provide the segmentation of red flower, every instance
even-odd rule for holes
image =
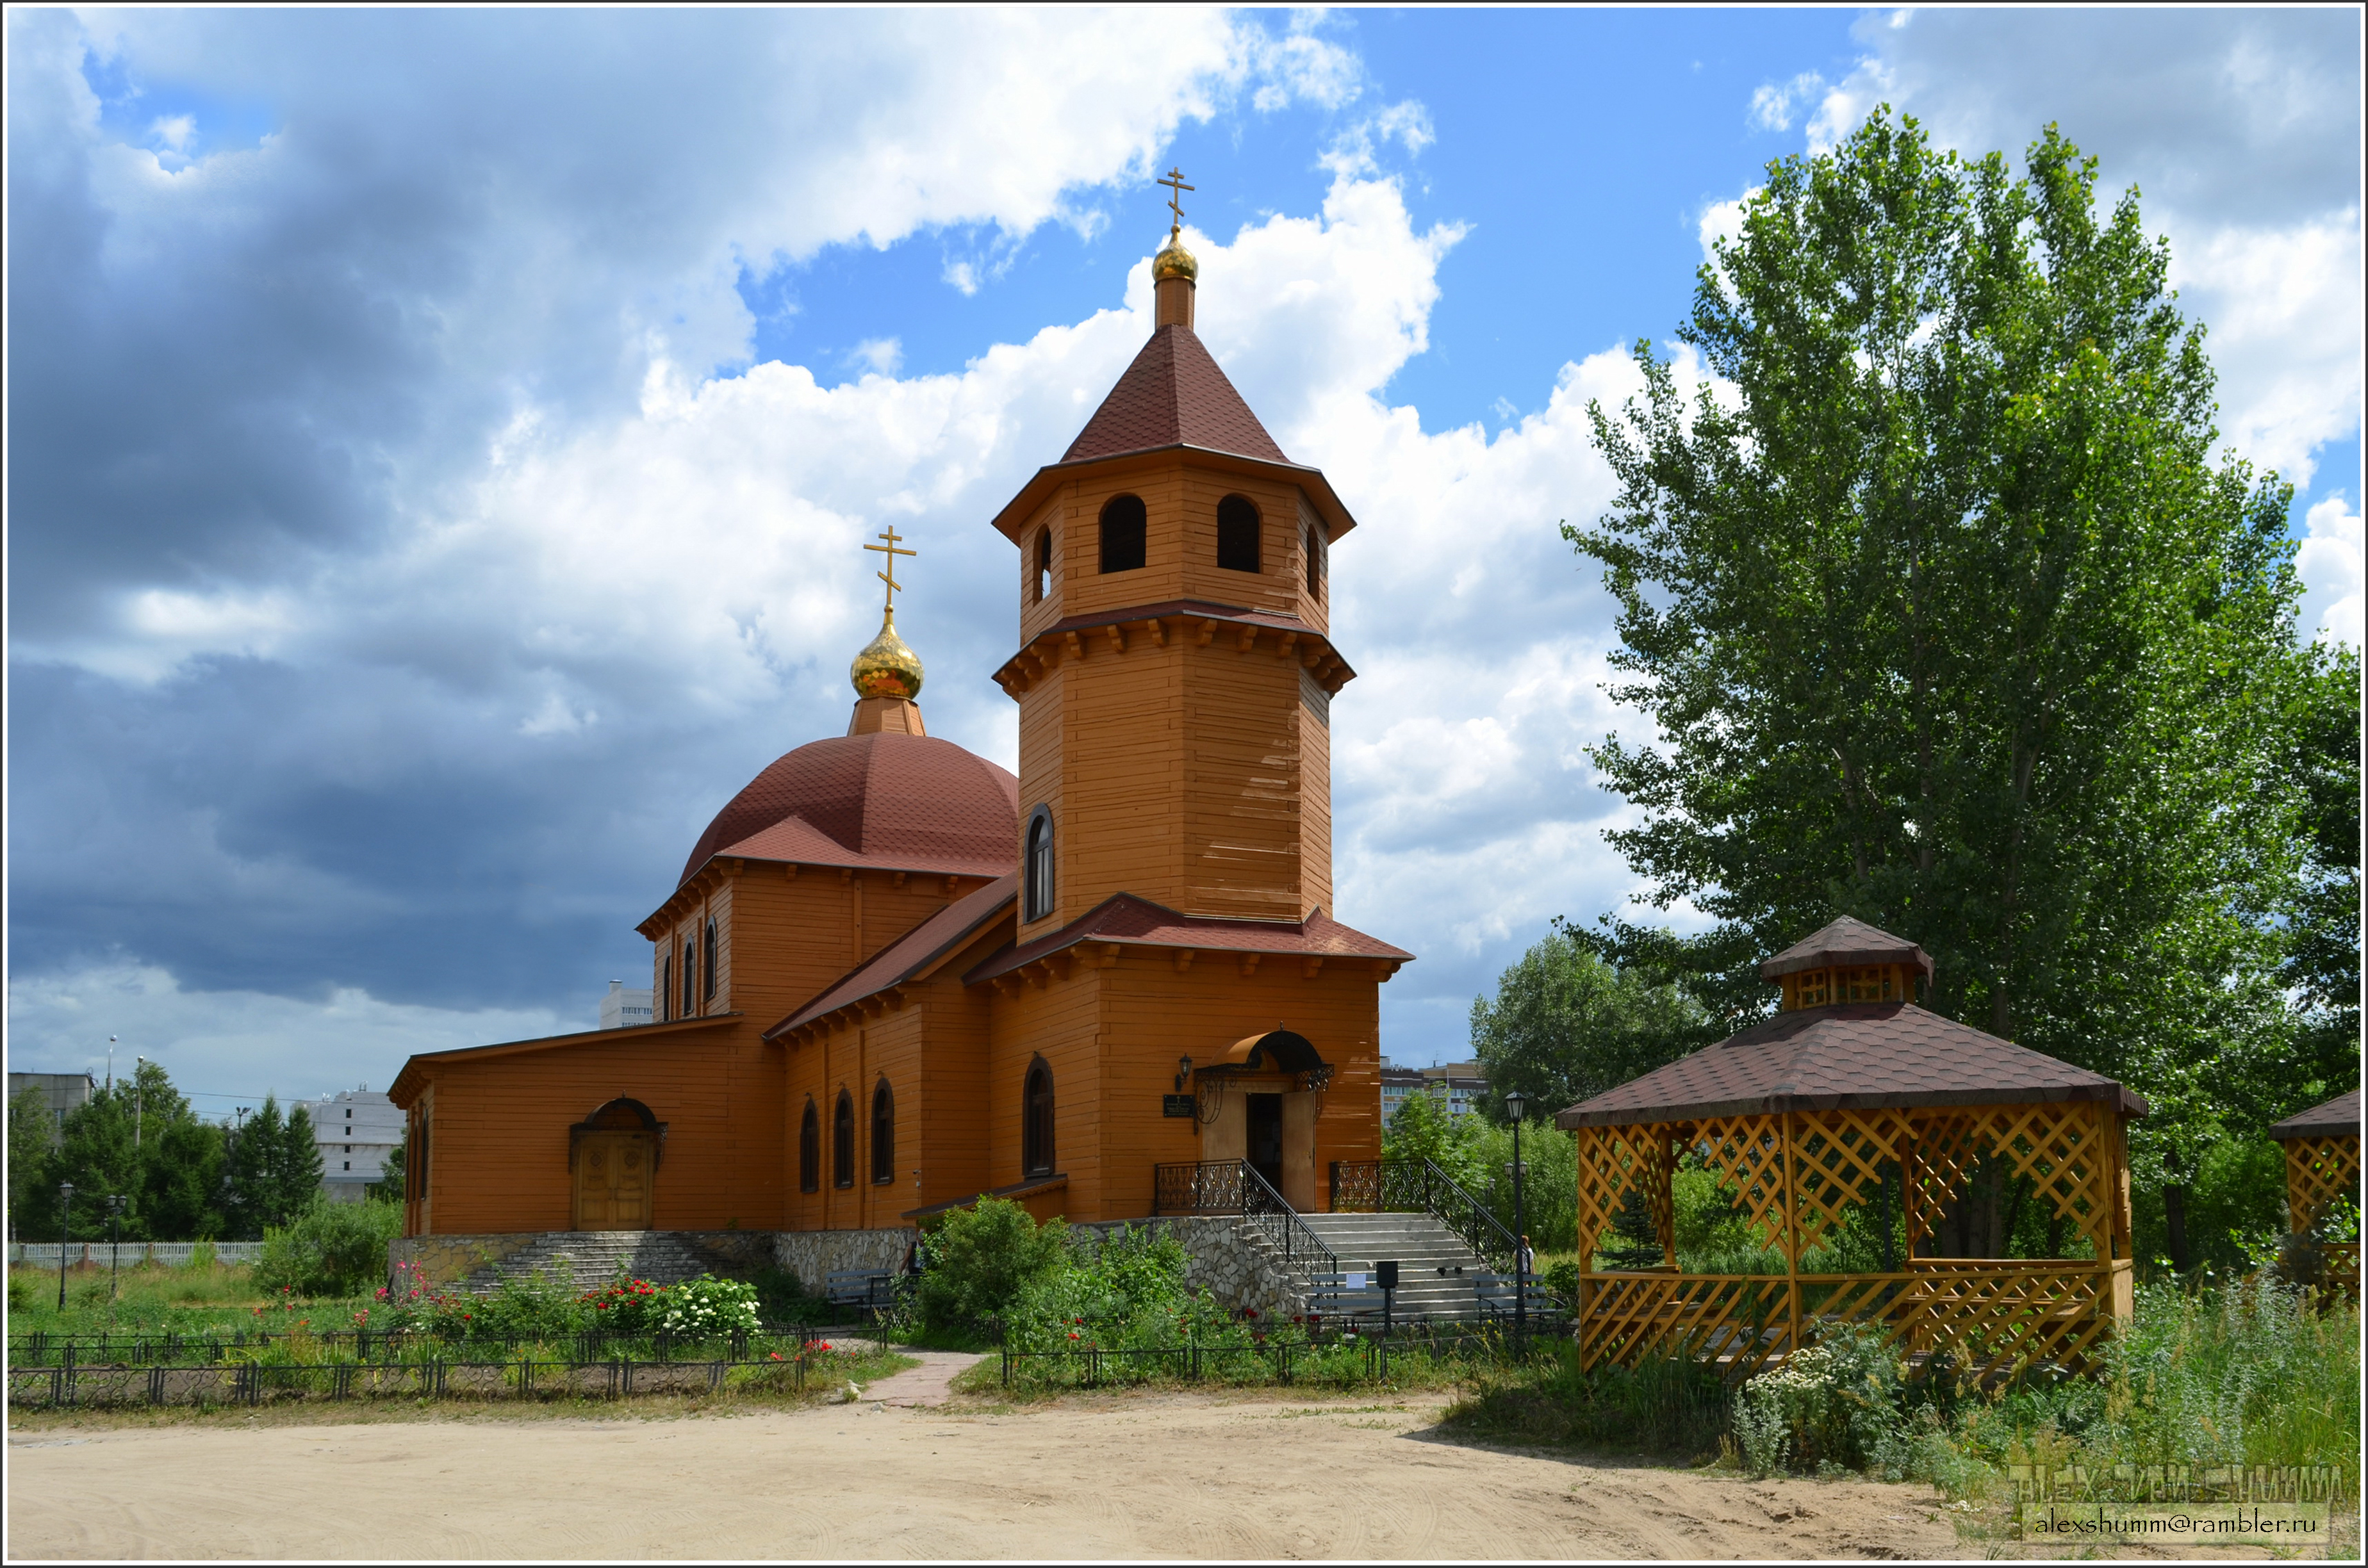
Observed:
[[[783,1358],[779,1352],[773,1352],[768,1355],[768,1359],[775,1361],[779,1361]]]
[[[1243,1316],[1245,1320],[1255,1320],[1258,1315],[1255,1309],[1244,1308]]]

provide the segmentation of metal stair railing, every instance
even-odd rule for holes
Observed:
[[[1333,1163],[1330,1175],[1334,1212],[1427,1212],[1460,1238],[1494,1268],[1509,1273],[1518,1251],[1518,1240],[1497,1216],[1428,1157],[1417,1159]]]
[[[1237,1159],[1156,1165],[1154,1216],[1193,1213],[1235,1215],[1254,1227],[1305,1290],[1314,1290],[1318,1276],[1340,1272],[1337,1256],[1249,1161]]]

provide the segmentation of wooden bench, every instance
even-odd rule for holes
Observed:
[[[876,1312],[891,1303],[894,1274],[887,1270],[841,1270],[827,1274],[825,1284],[825,1299],[831,1305],[854,1306]]]
[[[1516,1315],[1516,1288],[1513,1277],[1494,1273],[1474,1275],[1475,1301],[1484,1321],[1511,1323]],[[1531,1274],[1526,1283],[1527,1319],[1533,1326],[1567,1317],[1567,1310],[1558,1299],[1544,1290],[1537,1276]]]
[[[1368,1272],[1364,1277],[1366,1283],[1361,1289],[1350,1289],[1345,1272],[1315,1275],[1307,1301],[1308,1312],[1325,1317],[1343,1317],[1379,1316],[1384,1305],[1383,1292],[1371,1284],[1373,1276]]]

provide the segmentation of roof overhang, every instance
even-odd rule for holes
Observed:
[[[434,1069],[450,1064],[466,1064],[505,1056],[584,1046],[648,1040],[662,1036],[710,1032],[731,1028],[743,1021],[743,1015],[735,1012],[700,1018],[643,1024],[418,1054],[408,1059],[387,1093],[394,1105],[406,1109],[434,1077]]]
[[[1202,467],[1297,484],[1326,524],[1327,542],[1335,541],[1356,526],[1355,520],[1319,469],[1181,444],[1047,465],[1040,469],[993,519],[993,526],[1016,545],[1025,526],[1060,484],[1088,472],[1117,473],[1156,470],[1183,460]]]

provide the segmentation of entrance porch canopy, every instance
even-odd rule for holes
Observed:
[[[1735,1036],[1560,1113],[1555,1123],[1577,1135],[1581,1296],[1578,1330],[1583,1362],[1632,1364],[1651,1353],[1705,1356],[1741,1377],[1804,1346],[1821,1325],[1873,1322],[1911,1353],[1946,1347],[1987,1367],[2025,1357],[2076,1362],[2132,1306],[2124,1122],[2147,1111],[2145,1099],[2115,1082],[1928,1012],[1906,998],[1931,965],[1919,948],[1854,921],[1839,921],[1762,965],[1761,977],[1782,985],[1788,1009]],[[2021,1260],[1936,1256],[1944,1218],[1986,1159],[2008,1178],[2022,1178],[2088,1250],[2086,1258]],[[1670,1176],[1688,1153],[1720,1177],[1752,1226],[1784,1260],[1783,1277],[1681,1273],[1675,1248]],[[1873,1274],[1803,1274],[1803,1256],[1863,1209],[1886,1229],[1891,1192],[1898,1194],[1908,1254],[1895,1270]],[[1633,1191],[1652,1219],[1664,1261],[1645,1268],[1598,1269],[1595,1256]]]

